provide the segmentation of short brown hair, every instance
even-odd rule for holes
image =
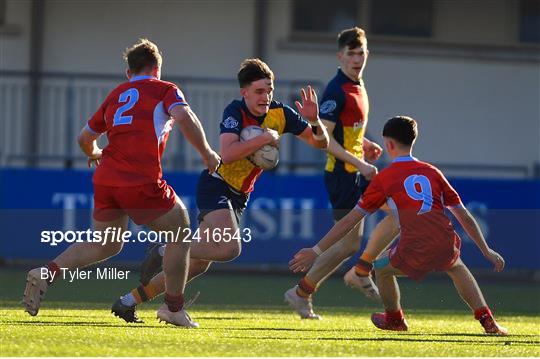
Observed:
[[[367,38],[365,34],[364,30],[358,27],[354,27],[347,29],[343,30],[338,36],[338,50],[342,50],[347,46],[351,49],[353,49],[367,45]]]
[[[129,70],[134,73],[139,73],[145,69],[148,68],[160,67],[162,63],[162,57],[157,45],[145,38],[141,38],[138,43],[135,44],[131,47],[126,49],[124,53],[124,59],[128,64]]]
[[[384,127],[382,135],[385,137],[391,138],[395,140],[401,144],[407,146],[411,146],[414,142],[418,135],[417,124],[415,120],[410,117],[406,116],[395,116],[387,121]]]
[[[267,78],[274,81],[274,75],[272,71],[267,64],[260,59],[256,58],[257,59],[247,59],[242,62],[239,70],[237,76],[240,88],[247,86],[253,82],[258,80]]]

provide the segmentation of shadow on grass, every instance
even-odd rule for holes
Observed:
[[[122,328],[135,328],[139,329],[154,328],[168,328],[164,325],[151,325],[131,323],[124,323],[112,324],[108,322],[97,322],[75,321],[70,321],[66,322],[58,321],[53,322],[41,321],[23,320],[21,321],[1,321],[2,324],[6,323],[6,324],[26,326],[47,326],[60,327],[64,326],[69,327],[73,326],[82,327],[99,327]]]
[[[197,320],[195,321],[206,320],[244,320],[246,319],[242,317],[228,316],[219,316],[221,317],[214,316],[210,316],[198,315],[195,319]]]
[[[516,338],[539,338],[539,335],[521,334],[511,335],[506,337],[488,336],[483,334],[467,333],[380,333],[383,335],[392,335],[392,337],[384,336],[374,338],[358,337],[353,338],[333,337],[326,337],[308,338],[296,336],[292,337],[268,336],[264,337],[254,336],[227,336],[228,339],[276,340],[327,341],[375,342],[401,342],[454,343],[460,344],[499,345],[503,346],[510,345],[535,346],[540,345],[540,340],[516,340]],[[112,324],[108,322],[70,321],[60,321],[51,322],[39,320],[18,320],[14,321],[2,321],[2,323],[19,326],[41,326],[64,327],[99,327],[106,328],[167,329],[181,330],[185,328],[180,328],[169,325],[160,324],[156,325],[140,324],[132,324],[124,323]],[[229,328],[228,331],[250,331],[279,332],[332,333],[336,331],[335,329],[327,329],[307,328],[305,329],[293,328],[246,327],[248,328]],[[223,330],[223,328],[207,327],[202,327],[197,330],[201,331]],[[466,337],[477,338],[472,340],[462,339],[443,339],[448,336],[453,337]],[[432,339],[426,338],[409,338],[412,337],[433,337]],[[345,331],[358,332],[355,328]]]
[[[454,332],[450,333],[402,333],[399,335],[416,336],[460,336],[479,337],[490,338],[488,337],[495,338],[504,338],[523,337],[527,337],[536,338],[540,339],[540,335],[530,334],[511,334],[507,336],[501,336],[485,334],[477,333],[459,333]]]
[[[264,340],[285,340],[318,341],[340,341],[363,342],[412,342],[443,343],[468,344],[489,345],[499,345],[503,346],[517,344],[527,346],[535,346],[540,344],[540,341],[521,340],[502,340],[505,339],[510,339],[509,337],[501,338],[501,340],[493,340],[495,337],[484,337],[489,340],[472,340],[460,339],[462,340],[454,339],[431,339],[409,338],[404,338],[403,335],[399,335],[395,337],[360,338],[348,338],[332,337],[312,338],[290,337],[276,337],[278,336],[270,337],[251,337],[247,336],[231,337],[226,338],[241,339]]]

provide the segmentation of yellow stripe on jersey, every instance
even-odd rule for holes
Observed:
[[[343,148],[358,158],[363,158],[364,156],[363,149],[362,145],[365,131],[365,128],[360,126],[354,127],[347,127],[343,126]],[[327,152],[327,160],[325,168],[326,171],[331,172],[334,170],[336,162],[336,157]],[[353,173],[359,171],[356,167],[347,162],[344,162],[344,169],[348,172]]]

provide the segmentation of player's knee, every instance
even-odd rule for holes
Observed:
[[[176,246],[174,247],[179,248],[183,251],[187,251],[190,249],[191,243],[192,242],[186,241],[173,241],[175,242],[167,243],[167,246]]]
[[[464,263],[460,260],[458,260],[451,268],[446,271],[449,274],[456,274],[465,273],[469,272],[468,269]]]
[[[106,245],[101,247],[103,257],[106,258],[117,255],[122,249],[123,247],[123,243],[111,242]]]
[[[231,261],[237,258],[241,253],[241,247],[238,245],[228,245],[223,248],[222,253],[222,260],[225,261]]]
[[[201,260],[195,259],[191,259],[190,262],[190,271],[192,271],[198,275],[205,273],[209,268],[212,262],[210,261]]]

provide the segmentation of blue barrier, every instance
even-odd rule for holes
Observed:
[[[45,260],[55,256],[68,245],[51,246],[41,242],[41,232],[45,230],[87,230],[90,226],[92,196],[91,171],[78,170],[0,169],[0,257],[7,259],[34,259]],[[257,184],[242,222],[242,227],[251,229],[252,241],[244,244],[242,255],[234,262],[245,264],[285,264],[298,249],[312,245],[331,227],[332,222],[322,176],[288,176],[265,173]],[[451,182],[480,223],[491,246],[505,256],[509,269],[540,269],[540,181],[510,180],[453,179]],[[166,178],[191,211],[192,223],[196,223],[196,214],[194,193],[199,174],[193,173],[169,173]],[[464,262],[475,268],[485,268],[489,267],[472,242],[463,232],[459,226],[455,225],[463,241],[462,250]],[[141,260],[146,243],[127,243],[117,260]],[[366,221],[366,233],[370,232],[382,215],[377,213]],[[130,228],[134,233],[142,229],[132,224]]]

